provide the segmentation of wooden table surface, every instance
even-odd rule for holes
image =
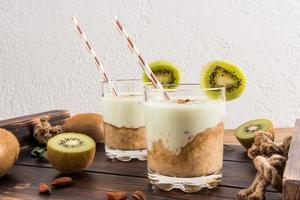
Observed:
[[[274,130],[275,134],[275,142],[277,143],[281,143],[286,136],[292,135],[292,132],[294,128],[278,128]],[[232,129],[227,129],[226,131],[225,129],[225,133],[224,140],[225,144],[235,144],[239,145],[239,143],[237,139],[236,138],[233,133],[235,131]]]
[[[18,160],[9,173],[0,179],[0,200],[11,200],[24,199],[28,200],[45,199],[57,199],[83,200],[87,199],[92,200],[96,200],[106,199],[106,192],[111,191],[120,191],[131,192],[139,190],[144,192],[148,200],[163,200],[174,199],[183,200],[212,199],[216,200],[225,199],[235,199],[237,192],[243,188],[249,186],[254,178],[256,171],[251,162],[247,157],[243,148],[239,145],[230,145],[230,147],[224,147],[224,162],[222,183],[217,188],[209,190],[205,189],[193,194],[186,194],[177,190],[169,192],[162,191],[150,185],[147,176],[146,162],[137,161],[125,162],[114,161],[108,160],[105,156],[103,145],[99,143],[94,163],[85,171],[71,176],[74,180],[74,184],[70,187],[54,190],[48,195],[42,195],[38,193],[37,185],[41,182],[48,183],[61,175],[58,171],[54,170],[47,162],[38,160],[30,156],[31,147],[23,148]],[[281,194],[276,192],[271,188],[267,188],[267,199],[281,199]],[[285,136],[291,134],[292,129],[277,129],[278,142]],[[228,130],[225,135],[225,143],[230,144],[236,144],[236,140],[232,135],[232,131]]]

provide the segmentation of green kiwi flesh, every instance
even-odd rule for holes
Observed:
[[[227,61],[218,60],[216,61],[212,61],[205,65],[201,71],[200,80],[200,84],[202,88],[214,88],[225,87],[226,89],[225,95],[227,101],[229,101],[237,98],[241,95],[244,90],[246,86],[246,76],[240,68],[233,64]],[[212,99],[216,99],[220,97],[220,90],[211,90],[207,91],[207,95]]]
[[[156,61],[149,63],[149,66],[155,75],[158,80],[164,87],[165,88],[175,88],[180,82],[181,78],[181,74],[179,68],[170,62],[165,60],[159,60],[157,61]],[[144,72],[143,74],[143,79],[145,83],[149,84],[151,82],[150,81],[146,74]]]
[[[53,167],[59,171],[63,173],[73,173],[82,171],[90,165],[94,159],[96,147],[95,141],[90,137],[86,135],[78,133],[64,133],[57,135],[50,139],[47,144],[47,152],[48,160]]]
[[[267,119],[256,119],[247,122],[241,125],[236,129],[234,133],[236,137],[241,144],[243,146],[247,149],[250,148],[254,141],[255,136],[256,132],[261,131],[263,131],[271,133],[273,136],[274,137],[273,125],[271,121]]]

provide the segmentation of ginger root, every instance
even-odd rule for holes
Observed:
[[[43,116],[40,118],[40,122],[35,125],[33,131],[33,135],[36,141],[40,144],[47,144],[48,140],[54,136],[58,134],[62,133],[62,126],[50,126],[52,125],[48,122],[48,118],[47,116]]]
[[[256,135],[254,142],[250,149],[248,149],[248,155],[253,161],[255,167],[258,171],[254,180],[252,184],[247,188],[240,191],[237,196],[238,200],[265,200],[265,190],[268,185],[270,185],[275,189],[280,192],[282,191],[282,182],[285,165],[288,157],[288,153],[291,140],[291,136],[284,138],[282,145],[276,145],[271,134],[267,132],[259,131]]]
[[[250,148],[248,150],[248,157],[250,157],[252,159],[259,155],[269,157],[274,154],[280,154],[280,156],[283,152],[283,149],[279,146],[278,146],[274,143],[272,134],[262,131],[258,131],[256,134],[254,141],[254,142]]]

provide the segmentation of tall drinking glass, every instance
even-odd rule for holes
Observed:
[[[172,100],[165,100],[160,90],[154,88],[149,86],[145,86],[145,126],[147,141],[148,161],[148,176],[152,184],[164,190],[170,190],[174,188],[180,189],[185,192],[196,192],[203,188],[212,188],[218,185],[222,178],[223,152],[224,121],[225,113],[225,88],[202,89],[198,84],[182,84],[173,89],[167,89],[167,91]]]
[[[103,82],[102,99],[102,113],[103,111],[105,149],[107,157],[113,159],[117,159],[123,161],[128,161],[132,159],[146,160],[146,138],[144,128],[143,88],[143,82],[140,80],[117,80],[111,82],[116,90],[118,95],[114,96],[111,86],[107,83]]]

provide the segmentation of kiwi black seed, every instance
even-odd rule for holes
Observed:
[[[83,141],[81,139],[77,138],[65,138],[61,140],[60,139],[59,145],[63,145],[61,146],[68,148],[73,148],[78,147],[83,145]]]
[[[149,63],[149,66],[155,75],[158,80],[164,87],[165,88],[175,88],[180,82],[181,78],[181,74],[179,68],[175,65],[168,61],[164,60],[160,60],[156,61]],[[151,82],[145,73],[143,75],[143,79],[145,83],[149,84]]]
[[[255,136],[256,132],[261,131],[263,131],[271,133],[273,136],[274,137],[273,125],[271,121],[267,119],[256,119],[247,122],[241,125],[236,129],[234,133],[239,142],[247,149],[250,148],[254,141]]]
[[[227,101],[229,101],[237,98],[241,95],[245,88],[246,84],[246,79],[245,75],[241,69],[235,65],[227,61],[220,61],[219,60],[210,62],[204,66],[201,72],[200,79],[200,84],[202,88],[216,88],[225,87],[226,89],[225,95]],[[220,90],[211,90],[207,92],[208,96],[215,99],[220,97]]]
[[[82,171],[90,165],[94,159],[96,146],[95,141],[90,137],[84,134],[76,133],[63,133],[58,135],[57,135],[49,140],[47,144],[47,156],[50,163],[54,168],[63,173],[73,173]]]

